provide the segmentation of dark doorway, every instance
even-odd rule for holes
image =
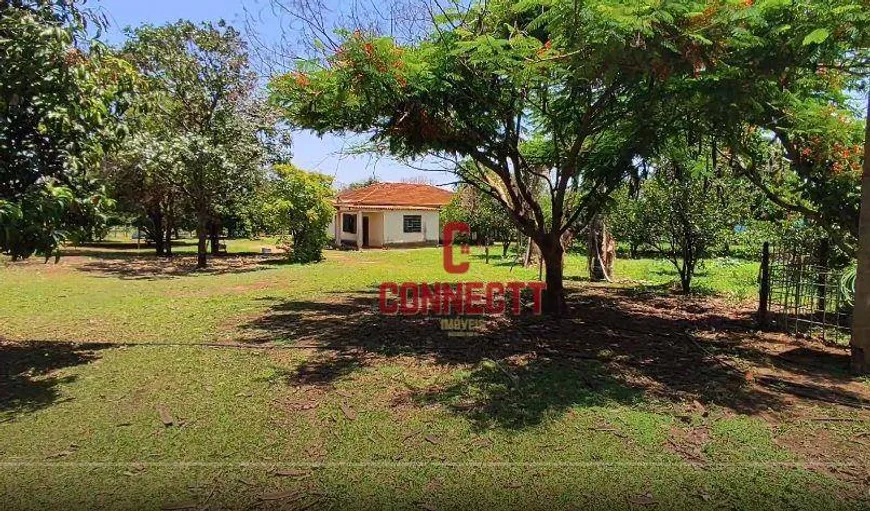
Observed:
[[[363,234],[363,247],[369,247],[369,217],[363,217],[363,228],[362,226]]]

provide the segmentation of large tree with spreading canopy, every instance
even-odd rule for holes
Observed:
[[[269,149],[267,142],[276,128],[257,92],[256,76],[250,68],[247,47],[239,32],[224,23],[197,25],[186,20],[158,27],[146,25],[129,32],[130,38],[122,49],[122,55],[138,69],[146,84],[141,90],[130,121],[137,131],[116,158],[121,187],[133,182],[151,183],[141,197],[144,211],[171,212],[164,203],[168,200],[183,201],[196,221],[199,267],[207,266],[207,240],[210,234],[215,249],[215,232],[221,217],[234,210],[252,195],[265,171]]]
[[[545,311],[557,313],[563,309],[563,240],[570,231],[581,228],[600,210],[605,198],[643,158],[655,153],[661,140],[703,112],[726,125],[709,127],[707,133],[721,133],[722,144],[742,142],[734,136],[751,124],[771,130],[769,112],[758,106],[784,90],[807,95],[816,85],[805,81],[771,90],[758,87],[786,67],[808,68],[819,58],[841,56],[854,40],[854,29],[836,32],[834,25],[855,14],[854,2],[830,2],[829,9],[845,6],[844,14],[823,16],[814,26],[806,2],[759,1],[752,2],[565,0],[479,2],[466,9],[439,9],[428,34],[418,42],[397,44],[395,40],[367,31],[343,31],[320,42],[330,50],[323,57],[299,62],[293,72],[274,79],[270,85],[272,97],[292,124],[321,133],[370,133],[373,149],[409,159],[425,156],[472,162],[454,167],[461,180],[481,190],[502,205],[521,231],[539,245],[546,267]],[[799,48],[807,39],[822,49],[783,53],[774,46],[797,39]],[[768,64],[783,54],[785,63]]]

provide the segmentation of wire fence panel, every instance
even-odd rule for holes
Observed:
[[[798,336],[805,336],[820,339],[825,342],[847,345],[851,335],[852,311],[852,303],[850,297],[846,297],[843,284],[846,271],[817,264],[818,258],[812,255],[801,254],[787,249],[782,249],[774,252],[770,262],[769,275],[769,306],[771,326]]]

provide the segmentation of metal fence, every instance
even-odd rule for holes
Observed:
[[[766,288],[768,295],[768,325],[794,335],[816,338],[826,342],[848,345],[851,333],[853,303],[851,297],[847,295],[848,286],[844,286],[847,270],[818,265],[818,257],[799,253],[786,249],[775,251],[769,258],[769,267],[766,272],[762,268],[762,274],[768,277],[767,288],[762,281],[762,294]]]

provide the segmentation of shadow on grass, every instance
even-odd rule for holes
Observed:
[[[509,254],[502,258],[500,247],[498,250],[491,250],[488,265],[496,267],[504,267],[518,269],[523,269],[522,261],[522,257],[518,257],[514,254]],[[485,254],[474,253],[468,256],[472,261],[476,261],[482,264],[487,264]],[[537,265],[533,268],[537,269]]]
[[[101,241],[103,242],[82,243],[72,246],[67,246],[61,250],[62,256],[79,256],[100,259],[126,259],[144,257],[157,257],[154,243],[143,242],[138,244],[134,241],[125,242],[119,241]],[[188,240],[173,240],[172,245],[173,250],[190,249],[195,253],[197,242]],[[191,254],[186,250],[175,255]]]
[[[208,268],[202,269],[197,268],[195,255],[187,254],[165,258],[153,256],[136,256],[128,254],[123,257],[96,257],[97,261],[83,263],[75,267],[79,271],[95,274],[99,276],[131,280],[163,280],[206,275],[219,275],[249,273],[265,270],[270,266],[284,263],[274,256],[235,253],[229,255],[209,256]]]
[[[196,265],[196,240],[175,240],[172,247],[176,251],[171,257],[157,256],[153,251],[153,246],[145,244],[139,246],[134,242],[124,242],[112,241],[82,244],[62,250],[63,257],[83,257],[85,261],[74,265],[77,270],[95,274],[99,276],[129,280],[162,280],[204,275],[217,275],[254,272],[265,269],[270,266],[284,263],[279,254],[263,254],[259,252],[236,252],[216,254],[208,253],[208,268],[198,269]],[[182,251],[178,249],[193,249]]]
[[[527,360],[484,360],[468,374],[445,386],[437,386],[426,389],[415,396],[416,401],[424,405],[437,403],[445,406],[454,413],[465,417],[481,431],[493,428],[520,429],[534,426],[573,407],[605,406],[612,403],[633,404],[642,402],[643,391],[628,386],[607,372],[606,366],[596,361],[572,360],[561,360],[549,357],[535,357]]]
[[[317,352],[298,374],[285,378],[290,385],[315,379],[325,385],[390,356],[413,356],[465,374],[447,384],[417,391],[415,398],[420,404],[438,402],[482,427],[524,428],[575,406],[592,406],[610,402],[635,403],[647,396],[677,402],[697,400],[706,405],[723,405],[740,413],[753,414],[786,408],[793,397],[817,402],[861,406],[862,397],[817,383],[763,387],[750,384],[742,372],[721,361],[735,356],[787,372],[797,383],[824,373],[827,380],[836,380],[849,359],[831,356],[811,365],[804,360],[784,362],[746,341],[755,335],[752,316],[725,317],[700,301],[677,300],[654,295],[629,295],[626,291],[598,290],[595,294],[577,293],[570,297],[570,313],[559,320],[530,316],[488,319],[485,332],[472,338],[451,338],[441,329],[438,318],[385,316],[378,312],[376,292],[362,291],[320,302],[275,299],[268,313],[244,326],[243,341],[257,343],[292,343],[314,347]],[[715,341],[703,337],[703,333],[716,332]]]
[[[56,403],[61,399],[57,386],[74,381],[74,377],[70,376],[61,377],[54,374],[58,370],[88,363],[98,358],[97,352],[112,345],[106,344],[75,344],[60,342],[47,342],[29,341],[21,343],[0,342],[0,422],[13,420],[16,415],[33,412]]]

